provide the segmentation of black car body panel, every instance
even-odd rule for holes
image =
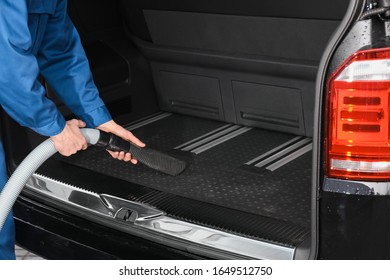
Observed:
[[[358,195],[324,192],[321,197],[320,222],[320,241],[319,254],[321,258],[328,259],[389,259],[389,230],[387,221],[389,216],[389,198],[386,196]]]

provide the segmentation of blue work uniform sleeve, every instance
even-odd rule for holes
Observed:
[[[39,73],[39,68],[37,60],[32,51],[33,42],[30,34],[27,21],[28,15],[26,1],[1,0],[0,3],[0,104],[7,113],[22,126],[26,126],[43,135],[48,136],[56,135],[62,131],[65,125],[65,120],[51,101],[45,97],[45,89],[37,80]]]
[[[66,11],[67,1],[63,0],[59,0],[56,9],[55,14],[49,18],[41,45],[37,56],[42,75],[61,99],[72,111],[77,117],[85,121],[88,127],[95,127],[112,119],[107,109],[99,96],[97,88],[93,80],[88,61],[80,40],[78,33],[68,16]]]

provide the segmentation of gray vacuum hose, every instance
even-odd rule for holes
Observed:
[[[4,187],[0,195],[0,232],[2,229],[5,221],[17,198],[21,192],[28,180],[40,166],[42,164],[50,157],[57,152],[54,145],[53,141],[49,138],[42,143],[29,154],[16,169]],[[98,142],[100,135],[100,131],[95,129],[80,129],[86,139],[87,143],[94,145]]]

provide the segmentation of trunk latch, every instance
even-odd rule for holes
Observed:
[[[106,206],[110,211],[113,215],[114,218],[128,222],[141,221],[154,218],[160,216],[165,215],[165,212],[164,212],[146,204],[135,202],[104,194],[100,196]]]

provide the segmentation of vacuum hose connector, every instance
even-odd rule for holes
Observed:
[[[113,134],[94,129],[84,128],[80,130],[86,139],[87,143],[102,148],[113,151],[123,151],[127,153],[131,153],[138,161],[155,170],[171,176],[176,176],[183,172],[186,167],[186,162],[183,161],[161,152],[147,147],[141,148]],[[4,187],[0,195],[0,232],[12,207],[28,180],[43,163],[57,151],[52,140],[49,138],[33,150],[22,162],[14,172]]]
[[[17,198],[21,192],[28,180],[34,173],[46,160],[57,152],[53,142],[50,138],[42,143],[31,152],[22,162],[14,172],[4,187],[0,195],[0,232],[2,229],[5,221]],[[89,129],[85,128],[80,130],[86,139],[87,143],[94,145],[99,141],[100,135],[100,131],[95,129]]]

